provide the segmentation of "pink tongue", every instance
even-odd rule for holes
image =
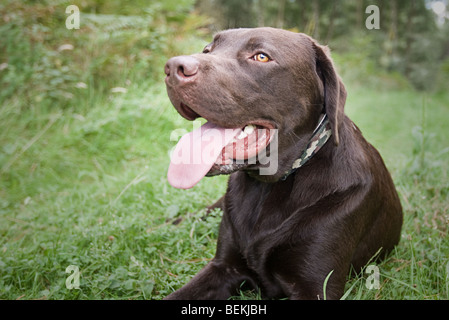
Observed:
[[[167,176],[169,182],[173,187],[183,189],[191,188],[199,182],[209,171],[220,155],[224,147],[231,142],[234,137],[241,132],[241,129],[228,129],[222,128],[210,123],[205,123],[203,126],[181,137],[172,154]]]

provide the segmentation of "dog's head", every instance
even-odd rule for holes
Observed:
[[[346,94],[344,87],[335,70],[327,48],[321,46],[309,36],[273,28],[257,28],[228,30],[218,33],[212,42],[206,46],[201,54],[175,57],[169,60],[165,67],[167,91],[172,104],[185,119],[192,120],[201,117],[209,121],[202,130],[197,130],[196,137],[204,141],[191,148],[191,153],[197,152],[195,148],[205,147],[204,139],[209,131],[209,140],[221,140],[213,144],[218,151],[207,152],[213,159],[197,167],[184,164],[169,172],[169,179],[172,184],[179,187],[192,187],[197,181],[182,182],[178,184],[172,180],[190,180],[182,172],[193,172],[201,167],[202,174],[196,173],[196,179],[205,175],[226,174],[239,170],[246,170],[256,177],[262,161],[251,161],[263,153],[265,157],[277,152],[277,170],[270,177],[258,177],[266,181],[277,181],[300,154],[306,145],[324,110],[328,115],[335,144],[339,142],[338,125],[342,117]],[[193,145],[194,134],[190,134],[183,143]],[[216,137],[224,135],[225,129],[229,129],[223,140]],[[270,147],[276,137],[277,148]]]

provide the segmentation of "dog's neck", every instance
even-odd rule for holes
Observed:
[[[332,134],[330,123],[327,114],[323,112],[319,118],[318,124],[314,130],[305,148],[298,159],[294,160],[290,168],[284,172],[284,174],[279,177],[279,173],[273,176],[267,175],[260,175],[258,170],[245,170],[246,175],[261,182],[267,183],[271,183],[281,181],[285,181],[288,177],[294,173],[308,162],[326,143],[330,138]]]
[[[283,176],[280,180],[285,181],[287,177],[293,173],[301,167],[321,149],[326,143],[332,135],[329,120],[326,114],[323,114],[308,143],[306,148],[298,159],[294,161],[291,169],[285,172]]]

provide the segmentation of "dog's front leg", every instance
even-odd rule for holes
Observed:
[[[212,260],[188,283],[183,287],[167,296],[164,300],[207,300],[211,299],[220,300],[228,299],[231,296],[237,293],[237,290],[242,282],[249,279],[248,277],[241,273],[235,268],[219,262]]]

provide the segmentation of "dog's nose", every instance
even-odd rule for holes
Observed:
[[[191,56],[180,56],[169,59],[165,66],[165,73],[167,76],[167,80],[174,84],[189,82],[195,79],[198,73],[199,69],[199,61],[195,58]]]

